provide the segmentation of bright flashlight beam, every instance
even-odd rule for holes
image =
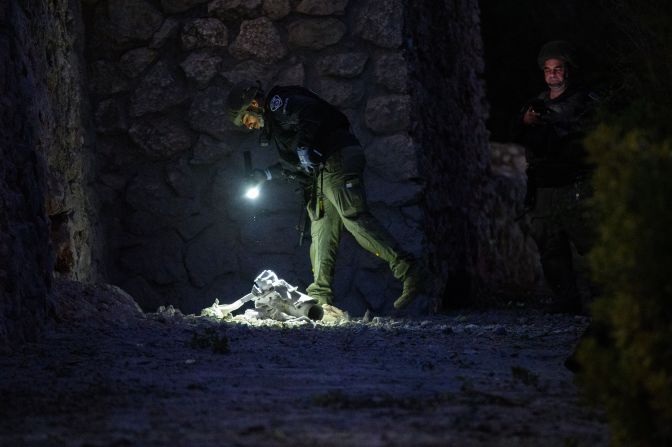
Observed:
[[[260,188],[257,186],[248,189],[246,193],[245,192],[245,197],[252,200],[256,199],[259,195],[260,193]]]

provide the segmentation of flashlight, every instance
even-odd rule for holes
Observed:
[[[244,196],[248,199],[253,200],[259,197],[260,193],[260,185],[253,185],[248,188]]]
[[[260,194],[261,187],[261,183],[255,183],[253,180],[253,173],[251,155],[249,151],[245,151],[243,154],[244,158],[245,176],[247,179],[247,187],[246,191],[244,195],[247,199],[254,200],[258,198]]]

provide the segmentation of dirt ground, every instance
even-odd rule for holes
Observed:
[[[582,405],[570,371],[562,366],[588,321],[584,318],[524,311],[465,312],[422,319],[375,318],[332,326],[249,325],[165,312],[115,320],[112,315],[102,323],[62,321],[41,339],[0,358],[0,446],[312,446],[607,446],[609,434],[600,412]]]

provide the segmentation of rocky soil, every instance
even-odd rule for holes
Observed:
[[[81,286],[74,282],[57,285],[59,322],[40,340],[0,357],[0,445],[57,446],[190,445],[269,445],[274,446],[331,445],[578,446],[599,446],[608,444],[608,433],[600,412],[582,405],[571,373],[562,365],[588,321],[584,318],[520,311],[462,312],[422,319],[380,317],[331,325],[291,325],[268,322],[256,325],[189,316],[171,310],[143,315],[129,296],[112,286]]]

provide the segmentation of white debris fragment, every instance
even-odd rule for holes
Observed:
[[[248,294],[228,305],[220,305],[218,299],[209,307],[202,310],[200,315],[249,323],[260,320],[272,320],[281,322],[291,325],[299,325],[310,324],[314,326],[319,323],[331,325],[350,320],[349,315],[345,312],[331,305],[320,305],[318,300],[298,291],[296,287],[277,277],[275,273],[269,270],[265,270],[255,279],[252,291]],[[246,310],[242,316],[231,317],[231,313],[243,306],[248,302],[253,302],[255,308]]]

